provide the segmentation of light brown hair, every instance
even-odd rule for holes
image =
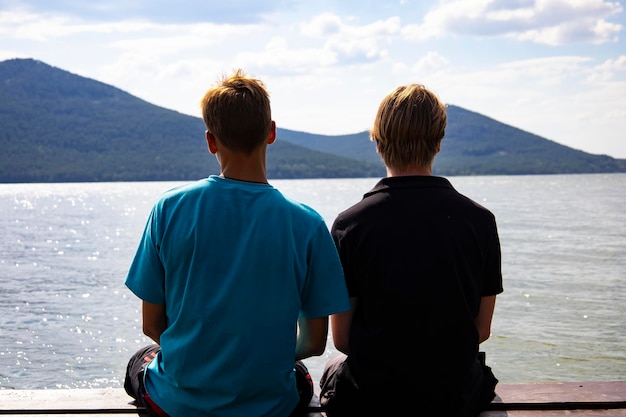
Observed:
[[[249,154],[267,139],[271,129],[272,121],[269,95],[263,82],[257,79],[247,76],[243,70],[239,69],[229,76],[223,76],[220,82],[208,89],[201,101],[201,109],[204,122],[208,131],[219,139],[222,144],[231,150],[243,152]]]
[[[411,84],[398,87],[385,97],[380,104],[370,135],[371,140],[376,143],[377,150],[386,166],[401,170],[413,167],[425,168],[431,166],[444,136],[447,122],[446,105],[442,103],[436,95],[421,84]]]

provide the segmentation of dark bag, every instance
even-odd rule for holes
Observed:
[[[366,411],[366,402],[361,398],[362,396],[358,386],[350,370],[347,360],[341,357],[331,360],[325,370],[320,381],[320,404],[324,409],[328,417],[345,416],[369,415]]]
[[[314,395],[314,387],[312,378],[307,368],[302,361],[296,361],[295,365],[296,377],[296,383],[299,395],[299,402],[296,408],[290,416],[295,416],[306,415],[308,411],[308,407]]]

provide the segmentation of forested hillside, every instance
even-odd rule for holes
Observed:
[[[525,131],[504,124],[482,115],[453,105],[448,105],[448,123],[441,151],[435,159],[434,173],[441,175],[502,175],[622,172],[626,172],[626,160],[612,158],[605,155],[595,155],[567,147]],[[370,162],[377,162],[380,158],[376,153],[373,143],[369,141],[369,133],[365,131],[354,135],[332,136],[313,135],[301,132],[290,132],[286,139],[295,144],[326,152]]]
[[[204,125],[201,119],[153,105],[112,86],[73,74],[32,59],[13,59],[0,62],[0,182],[148,181],[153,180],[193,180],[219,172],[216,160],[207,150],[204,138]],[[470,111],[451,105],[449,109],[448,126],[442,149],[435,162],[435,174],[446,175],[537,174],[609,172],[626,172],[626,161],[599,155],[593,155],[569,148]],[[338,136],[324,136],[278,128],[278,141],[268,148],[268,178],[311,178],[376,177],[384,175],[384,169],[367,132]]]

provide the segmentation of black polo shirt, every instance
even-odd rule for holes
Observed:
[[[472,374],[478,352],[478,335],[474,321],[478,313],[481,297],[502,293],[501,252],[495,217],[489,210],[457,192],[446,178],[432,176],[385,177],[355,205],[339,214],[332,227],[332,234],[340,255],[350,296],[358,299],[350,334],[350,367],[359,386],[377,393],[406,391],[418,396],[413,400],[437,400],[439,394],[444,401],[453,401],[476,376]]]

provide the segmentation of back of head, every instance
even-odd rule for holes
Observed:
[[[266,141],[271,129],[271,112],[269,96],[262,81],[247,76],[240,68],[234,74],[224,77],[207,91],[201,101],[201,109],[204,122],[208,131],[217,137],[223,145],[232,150],[249,154],[256,148]]]
[[[385,97],[380,104],[371,133],[371,140],[376,142],[377,150],[386,166],[399,170],[405,170],[409,168],[427,168],[431,166],[444,136],[447,122],[446,105],[442,103],[435,94],[419,83],[398,87]]]

